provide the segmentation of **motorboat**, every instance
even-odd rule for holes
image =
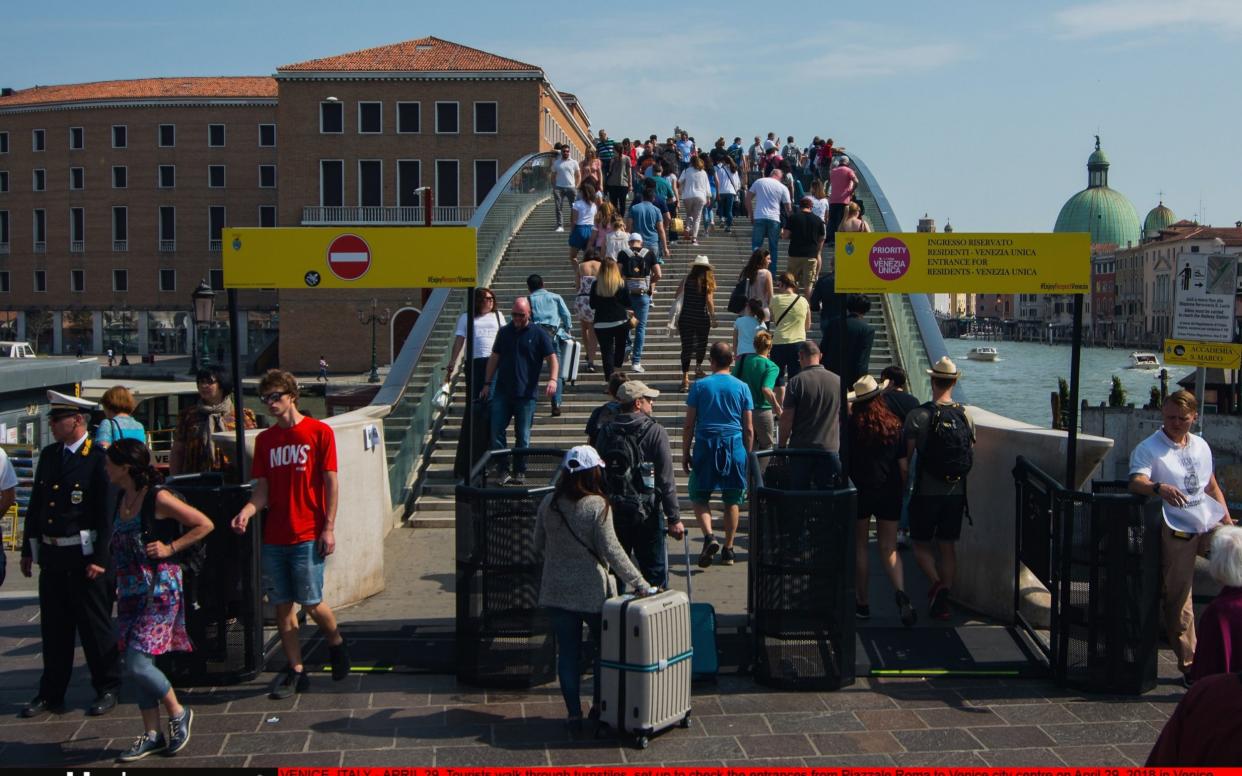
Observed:
[[[1129,368],[1138,369],[1148,369],[1153,370],[1161,368],[1157,355],[1151,352],[1144,352],[1136,351],[1129,354]]]
[[[967,355],[967,359],[978,361],[994,361],[998,360],[999,355],[996,347],[986,346],[978,346],[970,349]]]

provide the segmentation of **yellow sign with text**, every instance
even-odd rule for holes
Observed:
[[[837,233],[835,254],[837,292],[878,293],[1041,293],[1045,294],[1090,293],[1090,236],[1086,233],[974,233]]]
[[[1242,344],[1185,340],[1165,339],[1164,344],[1164,355],[1166,364],[1221,368],[1236,370],[1242,368]]]
[[[375,289],[469,287],[477,284],[476,229],[467,227],[297,227],[293,228],[235,228],[222,230],[224,282],[226,288],[272,288]]]

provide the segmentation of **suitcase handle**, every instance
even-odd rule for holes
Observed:
[[[692,580],[692,573],[690,562],[689,533],[688,531],[683,534],[683,550],[687,579],[687,595],[689,602],[693,603]]]

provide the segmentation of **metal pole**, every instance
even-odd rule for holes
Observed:
[[[1083,294],[1074,294],[1072,350],[1071,361],[1069,406],[1067,414],[1068,428],[1065,487],[1069,490],[1075,490],[1075,480],[1079,410],[1079,392],[1082,340]]]
[[[1198,419],[1199,432],[1202,434],[1204,414],[1204,399],[1206,380],[1206,367],[1199,366],[1196,370],[1195,375],[1195,396],[1197,404],[1199,408]]]
[[[482,387],[475,385],[473,372],[474,368],[474,346],[475,316],[474,301],[476,294],[476,287],[466,288],[467,295],[466,306],[466,327],[464,372],[466,379],[466,397],[463,427],[467,454],[467,462],[465,484],[470,485],[470,473],[475,465],[474,434],[474,410],[477,394]]]
[[[833,305],[839,316],[837,339],[837,361],[840,383],[839,416],[839,456],[841,467],[839,487],[844,487],[848,476],[850,455],[848,425],[848,393],[854,386],[846,384],[844,377],[846,365],[848,328],[845,296],[835,292],[835,275],[834,278]]]
[[[370,383],[380,383],[377,367],[377,358],[376,327],[378,319],[377,304],[377,300],[373,298],[370,316],[369,318],[371,331],[371,366],[368,381]]]
[[[231,363],[235,420],[235,459],[237,467],[237,483],[245,483],[249,479],[246,461],[244,397],[240,356],[242,341],[243,329],[236,289],[228,289],[228,299],[232,346]]]

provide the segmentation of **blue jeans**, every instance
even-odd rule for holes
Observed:
[[[559,228],[563,226],[562,209],[563,211],[563,201],[567,203],[571,209],[577,195],[574,188],[557,186],[554,190],[554,198],[556,218],[556,226]]]
[[[633,310],[638,320],[638,325],[635,331],[632,348],[632,364],[641,364],[651,300],[648,294],[631,294],[630,298]]]
[[[659,241],[651,242],[644,240],[643,247],[651,251],[654,256],[660,264],[664,264]]]
[[[718,216],[724,221],[726,228],[731,228],[733,223],[736,194],[719,194],[717,200]]]
[[[524,448],[530,446],[530,431],[532,426],[536,403],[535,399],[520,399],[507,396],[501,392],[492,396],[490,401],[491,411],[491,419],[492,449],[504,449],[508,447],[506,443],[506,431],[511,418],[514,422],[515,430],[515,448]],[[514,473],[525,473],[525,459],[521,457],[514,457]]]
[[[752,253],[759,248],[765,239],[768,241],[768,247],[771,258],[771,264],[769,268],[774,277],[778,274],[778,249],[780,234],[780,224],[779,220],[763,219],[757,219],[753,221],[751,248]]]
[[[564,381],[560,379],[560,374],[555,375],[549,375],[557,378],[556,388],[553,400],[557,405],[560,405],[563,394]],[[558,368],[560,368],[560,349],[561,341],[554,338],[554,343],[558,358]],[[549,367],[546,360],[541,368],[541,372],[549,371]]]
[[[309,607],[321,603],[324,577],[324,558],[319,552],[316,541],[311,540],[291,545],[263,544],[261,555],[263,586],[269,602],[274,605],[295,602]]]
[[[139,650],[133,644],[129,644],[124,655],[124,669],[122,689],[126,699],[135,702],[140,709],[150,709],[157,708],[161,700],[171,688],[168,678],[155,666],[155,657]]]
[[[600,613],[575,612],[555,607],[547,607],[557,646],[557,671],[562,695],[570,718],[581,718],[580,691],[581,684],[580,663],[583,623],[588,625],[593,648],[593,673],[594,677],[592,702],[593,708],[599,709],[601,692],[599,657],[601,620]]]

